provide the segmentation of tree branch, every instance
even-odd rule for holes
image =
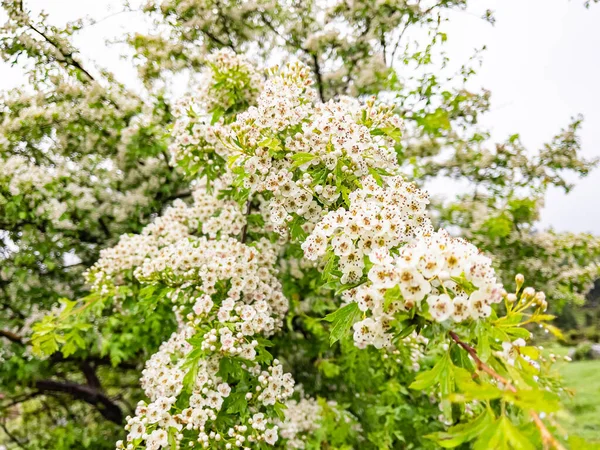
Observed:
[[[95,369],[89,361],[83,360],[80,367],[86,379],[88,386],[95,388],[99,390],[102,390],[100,381],[96,373]]]
[[[499,374],[481,360],[478,356],[475,349],[466,343],[462,341],[458,335],[454,331],[450,331],[449,333],[452,339],[469,354],[476,364],[477,369],[484,372],[505,385],[506,389],[516,394],[518,391],[506,378]],[[548,430],[537,412],[533,410],[529,410],[529,413],[537,427],[540,433],[542,440],[545,449],[552,448],[559,450],[566,450],[562,444]]]
[[[240,239],[242,243],[245,243],[247,238],[248,223],[248,219],[242,230]],[[246,210],[245,214],[246,218],[250,215],[251,209],[251,200],[248,200],[246,204]]]
[[[318,59],[318,55],[315,53],[311,53],[311,54],[313,61],[315,73],[317,84],[318,91],[321,102],[325,102],[324,94],[324,90],[322,78]]]
[[[10,331],[6,330],[1,330],[0,328],[0,337],[4,337],[11,341],[12,342],[22,344],[24,343],[22,338],[18,335]]]
[[[38,34],[58,51],[63,57],[66,64],[71,66],[77,69],[81,72],[91,81],[96,81],[94,77],[85,69],[81,65],[78,61],[73,58],[73,53],[70,52],[64,53],[60,46],[51,39],[43,32],[37,29],[29,20],[26,24],[29,28]]]
[[[19,447],[23,449],[27,448],[11,433],[3,422],[0,422],[0,426],[3,430],[6,435]]]
[[[107,396],[96,388],[71,382],[62,382],[54,380],[40,380],[35,382],[35,387],[42,392],[59,392],[68,394],[79,400],[81,400],[97,408],[101,415],[108,420],[117,424],[122,424],[123,420],[123,414],[120,407]]]

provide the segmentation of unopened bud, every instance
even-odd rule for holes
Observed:
[[[528,299],[533,297],[535,295],[535,291],[532,287],[528,287],[524,289],[522,296],[524,299]]]
[[[517,299],[517,298],[516,294],[512,293],[508,294],[507,293],[506,300],[510,303],[514,303]]]
[[[442,281],[446,281],[450,279],[450,274],[446,271],[440,271],[439,275],[438,273],[438,278]]]
[[[515,276],[516,288],[517,293],[521,288],[525,280],[523,275],[521,274],[518,274]]]
[[[544,303],[546,303],[546,297],[544,292],[540,291],[535,294],[535,300],[541,305]]]

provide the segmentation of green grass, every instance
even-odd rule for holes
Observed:
[[[565,427],[571,434],[579,436],[588,441],[600,444],[600,360],[593,361],[581,361],[561,364],[560,371],[564,379],[564,385],[574,391],[574,397],[565,402],[566,405],[573,417],[566,418],[562,421]]]

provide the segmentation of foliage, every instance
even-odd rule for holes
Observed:
[[[570,189],[565,172],[585,176],[596,162],[582,159],[577,134],[580,118],[531,158],[514,135],[492,151],[476,120],[489,106],[489,93],[467,91],[466,82],[475,72],[477,57],[446,77],[443,24],[450,10],[465,7],[465,1],[413,2],[336,2],[328,9],[320,2],[161,1],[149,1],[144,10],[157,21],[152,35],[128,35],[145,92],[134,95],[105,70],[85,68],[70,39],[85,23],[78,21],[61,29],[49,24],[46,15],[34,19],[20,0],[2,2],[8,18],[0,36],[0,50],[7,61],[28,66],[31,84],[4,96],[0,129],[1,335],[8,344],[2,351],[0,423],[14,448],[107,448],[122,435],[119,426],[127,415],[127,439],[119,448],[175,448],[180,445],[217,448],[430,448],[472,445],[476,448],[562,448],[563,433],[553,425],[560,407],[560,386],[530,339],[533,324],[560,335],[550,322],[544,290],[554,308],[581,300],[597,275],[598,243],[594,236],[536,232],[535,223],[546,187]],[[452,203],[434,204],[436,226],[456,226],[472,244],[434,229],[427,212],[428,196],[416,186],[437,175],[469,180],[476,191]],[[176,101],[163,88],[180,71],[200,78],[191,95]],[[281,67],[264,71],[265,61],[277,55]],[[428,39],[410,39],[407,29],[424,33]],[[524,287],[519,271],[539,288]]]

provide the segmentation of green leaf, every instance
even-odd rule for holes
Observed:
[[[213,112],[211,120],[211,125],[213,125],[218,122],[220,118],[224,115],[225,111],[223,108],[219,108],[216,108]]]
[[[194,389],[198,373],[200,360],[204,357],[204,351],[200,348],[196,348],[188,354],[185,362],[183,366],[184,368],[189,369],[184,377],[183,382],[184,390],[190,394]]]
[[[246,412],[248,408],[248,404],[244,394],[246,393],[241,392],[235,393],[230,395],[226,412],[230,414],[242,414]]]
[[[313,154],[305,152],[300,152],[293,154],[291,158],[293,162],[293,163],[291,168],[294,169],[301,166],[311,162],[317,156]]]
[[[536,450],[536,448],[529,440],[518,428],[516,428],[506,416],[505,416],[500,419],[499,433],[500,432],[505,440],[510,446],[512,448],[516,450]]]
[[[326,359],[318,361],[318,367],[319,371],[323,373],[327,378],[333,378],[339,375],[341,371],[340,366]]]
[[[414,382],[408,387],[415,390],[424,390],[429,388],[441,381],[443,376],[447,374],[450,363],[449,353],[445,353],[443,357],[439,360],[431,370],[419,374]]]
[[[387,290],[384,295],[384,310],[388,310],[386,309],[394,302],[402,299],[402,296],[401,291],[398,285],[396,285],[390,289]]]
[[[302,227],[305,221],[302,217],[296,216],[289,224],[290,231],[290,235],[293,241],[301,241],[305,240],[308,235]]]
[[[463,272],[460,276],[456,277],[451,277],[451,279],[457,283],[460,286],[468,293],[466,294],[470,294],[478,290],[478,289],[472,282],[468,280]]]
[[[417,327],[417,324],[411,324],[409,325],[399,332],[399,334],[395,336],[395,339],[400,340],[405,338],[411,334]]]
[[[433,433],[424,437],[434,440],[439,445],[444,448],[453,448],[477,438],[491,423],[491,419],[486,409],[485,411],[474,420],[470,422],[451,427],[445,432]]]
[[[520,338],[527,340],[531,338],[531,332],[524,328],[516,327],[512,327],[510,328],[506,328],[504,329],[505,333],[509,335],[513,341],[514,340]]]
[[[285,421],[285,412],[284,412],[287,407],[285,404],[278,402],[273,406],[273,408],[276,414],[281,421]]]
[[[173,427],[169,427],[168,434],[168,443],[170,447],[171,450],[177,450],[178,447],[176,438],[177,430],[177,429]]]
[[[343,337],[344,334],[349,330],[361,313],[356,302],[352,302],[336,311],[325,316],[324,320],[332,323],[332,326],[330,330],[330,345],[332,345]]]
[[[238,380],[242,377],[243,371],[239,361],[233,358],[229,357],[222,357],[219,363],[219,370],[217,374],[219,376],[226,382]]]

